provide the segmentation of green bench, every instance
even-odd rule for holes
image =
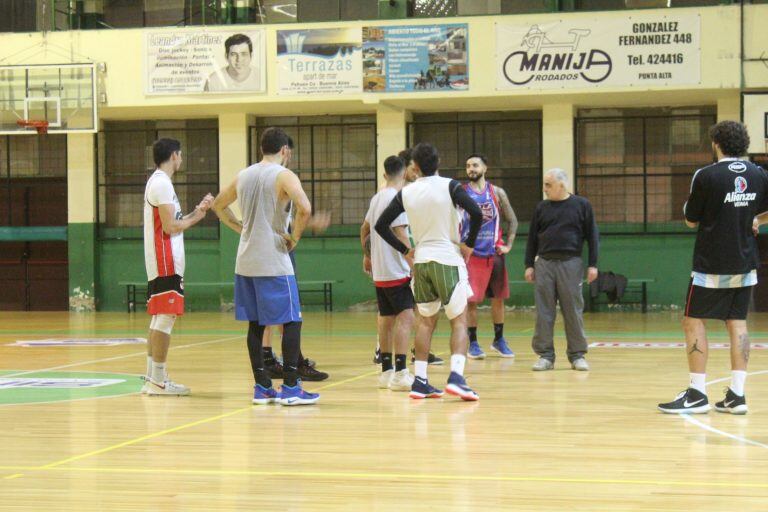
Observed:
[[[302,297],[308,294],[315,295],[322,295],[322,303],[325,311],[333,311],[333,285],[342,282],[334,280],[304,280],[298,282],[299,292]],[[120,281],[117,285],[126,287],[126,293],[127,311],[130,313],[136,311],[137,299],[137,293],[141,292],[147,294],[147,281]],[[209,288],[215,288],[234,287],[234,282],[184,282],[185,288],[196,288],[200,287]]]
[[[640,304],[642,313],[646,313],[648,304],[647,297],[647,285],[656,281],[654,278],[630,278],[628,282],[624,295],[617,303],[624,304]],[[587,293],[587,307],[590,312],[595,312],[598,305],[607,303],[592,298],[589,288],[589,286],[585,286]],[[509,280],[510,285],[531,284],[524,280]]]

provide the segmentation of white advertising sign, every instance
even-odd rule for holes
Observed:
[[[699,83],[701,74],[700,29],[700,15],[683,13],[677,15],[669,13],[664,15],[648,15],[628,16],[622,14],[614,18],[560,20],[539,24],[496,24],[497,50],[497,90],[528,89],[568,89],[629,86],[641,88],[663,85],[687,85]]]
[[[206,29],[199,31],[177,30],[145,33],[145,91],[146,95],[175,94],[256,93],[266,92],[265,39],[265,30],[236,31],[231,29]]]

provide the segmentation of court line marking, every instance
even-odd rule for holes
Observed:
[[[687,422],[705,430],[742,443],[768,449],[768,445],[740,436],[723,431],[709,425],[693,417],[689,414],[679,414]],[[722,382],[729,381],[731,377],[725,377],[711,381],[705,384],[706,387]],[[750,376],[768,374],[768,370],[760,370],[762,371],[751,372],[746,375]]]
[[[112,357],[78,362],[41,369],[29,370],[9,374],[1,375],[4,377],[15,377],[28,374],[53,371],[90,364],[114,361],[147,354],[146,350]],[[183,345],[170,345],[169,350],[175,350],[206,345],[228,341],[244,337],[244,335],[233,336],[196,343],[191,343]]]
[[[318,478],[380,480],[384,479],[413,480],[459,480],[494,482],[530,482],[553,483],[639,485],[731,488],[745,488],[768,489],[768,483],[655,480],[605,479],[553,477],[486,475],[427,474],[421,473],[350,472],[269,471],[213,469],[187,469],[96,467],[50,467],[42,468],[31,466],[0,466],[0,470],[25,471],[54,471],[96,473],[112,473],[217,476],[241,476]],[[10,476],[17,478],[24,473],[18,473]]]
[[[32,471],[52,469],[68,463],[106,453],[165,435],[212,422],[255,409],[253,405],[248,406],[225,413],[191,422],[119,443],[113,445],[56,461],[45,465],[32,467]],[[375,375],[379,374],[379,369],[372,371],[319,387],[315,391],[320,391]],[[4,480],[18,478],[25,475],[20,473],[3,477]]]

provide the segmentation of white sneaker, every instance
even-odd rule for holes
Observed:
[[[185,396],[190,394],[190,390],[187,386],[173,382],[167,376],[166,379],[163,383],[158,383],[152,380],[148,381],[147,395],[152,396],[166,395],[173,396]]]
[[[532,367],[532,371],[545,371],[554,369],[554,363],[546,358],[541,357]]]
[[[573,370],[582,371],[587,371],[591,370],[585,358],[582,357],[572,361],[571,365]]]
[[[410,391],[414,381],[414,376],[410,373],[407,368],[394,373],[389,384],[389,389],[393,391]]]
[[[150,377],[145,375],[140,376],[140,378],[143,382],[143,385],[141,389],[140,393],[144,395],[148,393],[147,392],[149,388],[149,383]]]
[[[388,389],[391,381],[395,373],[394,370],[388,370],[383,372],[379,375],[378,382],[378,389]]]

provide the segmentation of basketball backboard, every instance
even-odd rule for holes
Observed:
[[[743,102],[743,121],[747,128],[750,136],[750,141],[749,154],[763,154],[768,153],[768,93],[747,92],[742,94]]]
[[[18,120],[41,121],[48,121],[48,133],[97,132],[96,65],[92,63],[84,64],[57,64],[0,66],[0,134],[36,134],[35,128],[18,125]]]

